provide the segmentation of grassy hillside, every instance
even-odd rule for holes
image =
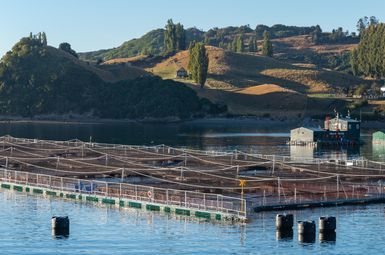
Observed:
[[[308,68],[289,64],[272,58],[256,55],[230,52],[219,48],[211,47],[207,47],[209,58],[209,71],[207,87],[212,88],[232,89],[237,88],[244,88],[252,86],[267,84],[274,84],[286,89],[301,93],[335,93],[341,91],[344,87],[356,86],[367,81],[347,74],[328,70]],[[146,70],[164,78],[174,78],[178,68],[182,67],[187,68],[188,62],[188,51],[182,51],[162,62]]]
[[[234,53],[218,48],[208,46],[207,51],[210,59],[208,79],[206,83],[206,89],[202,90],[195,86],[191,80],[183,80],[196,90],[199,96],[207,98],[215,102],[227,104],[230,114],[268,116],[272,115],[279,116],[295,115],[299,117],[304,116],[321,114],[330,111],[335,107],[344,107],[347,103],[343,100],[312,97],[307,96],[314,94],[336,94],[348,87],[352,87],[368,82],[348,74],[321,69],[316,69],[289,64],[275,59],[254,54]],[[167,79],[175,79],[176,70],[182,67],[187,68],[188,62],[188,51],[182,51],[146,70]]]

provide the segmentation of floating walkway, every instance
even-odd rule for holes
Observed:
[[[13,185],[22,186],[23,192],[39,189],[43,190],[43,195],[49,195],[52,191],[58,197],[89,201],[96,197],[98,203],[107,204],[109,200],[113,205],[159,211],[181,215],[197,216],[212,220],[226,220],[245,221],[248,212],[281,208],[305,208],[311,206],[326,206],[337,201],[366,201],[372,198],[384,198],[385,163],[372,161],[362,158],[353,160],[335,159],[305,158],[276,155],[268,155],[237,151],[206,151],[172,147],[164,145],[149,146],[126,145],[85,142],[78,140],[58,141],[18,138],[3,135],[0,139],[0,181],[13,190]]]
[[[123,208],[129,208],[142,209],[147,211],[162,212],[175,215],[222,222],[244,222],[246,219],[246,214],[236,210],[230,209],[234,202],[239,202],[236,198],[226,197],[221,195],[217,195],[193,192],[168,189],[163,190],[166,196],[161,198],[160,189],[152,187],[119,183],[113,183],[97,181],[67,178],[29,173],[4,169],[0,169],[0,188],[17,192],[23,192],[29,194],[60,198],[81,202],[85,202],[108,205]],[[147,190],[144,197],[142,190]]]

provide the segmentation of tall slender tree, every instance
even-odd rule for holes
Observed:
[[[172,19],[169,19],[165,27],[164,36],[165,53],[181,50],[184,50],[186,47],[186,39],[184,27],[180,23],[176,24],[173,23]]]
[[[197,43],[190,44],[189,51],[189,61],[188,68],[190,73],[193,80],[197,83],[203,88],[207,78],[208,69],[209,61],[208,55],[206,51],[205,45],[199,42]]]
[[[237,37],[236,42],[236,52],[243,52],[244,50],[244,45],[242,36],[241,35]]]
[[[42,32],[41,39],[42,44],[45,46],[47,46],[47,37],[45,32]]]
[[[266,56],[272,57],[273,55],[273,48],[272,44],[270,40],[270,35],[268,31],[265,31],[263,34],[263,40],[262,53],[265,57]]]

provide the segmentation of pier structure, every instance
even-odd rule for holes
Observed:
[[[17,138],[4,136],[0,138],[0,177],[1,187],[26,192],[60,197],[127,207],[141,208],[147,210],[201,217],[206,219],[240,221],[246,220],[247,214],[256,211],[300,208],[346,204],[377,202],[385,200],[383,180],[385,180],[385,163],[372,161],[362,158],[351,160],[337,160],[317,158],[306,158],[277,155],[265,155],[252,152],[230,151],[205,151],[186,148],[176,148],[164,145],[152,146],[141,146],[95,143],[76,140],[64,141],[57,141]]]

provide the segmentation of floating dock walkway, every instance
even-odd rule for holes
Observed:
[[[2,188],[34,194],[97,203],[114,205],[120,207],[129,207],[213,220],[244,222],[247,218],[247,214],[255,211],[297,208],[305,208],[311,206],[327,206],[331,204],[347,204],[353,201],[373,201],[384,198],[385,163],[372,161],[362,158],[353,160],[309,158],[258,154],[253,152],[231,151],[205,151],[186,148],[176,148],[163,145],[153,146],[145,146],[110,144],[85,142],[79,140],[59,141],[18,138],[3,135],[0,139],[0,180]]]

